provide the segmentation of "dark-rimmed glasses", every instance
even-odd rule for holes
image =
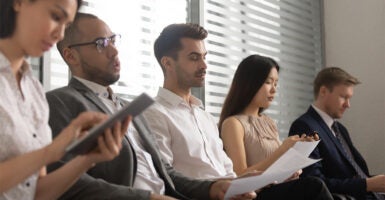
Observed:
[[[110,43],[114,46],[116,47],[116,45],[120,42],[121,36],[120,34],[115,34],[109,37],[104,37],[96,38],[94,41],[90,42],[81,43],[69,45],[68,48],[70,48],[80,46],[91,45],[95,45],[99,53],[100,51],[100,53],[106,48],[107,48]]]

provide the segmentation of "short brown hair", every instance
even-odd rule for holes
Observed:
[[[334,87],[341,84],[350,85],[355,85],[360,84],[360,81],[355,77],[354,77],[345,71],[338,67],[328,67],[323,69],[317,74],[317,75],[314,81],[313,88],[314,86],[314,98],[317,99],[319,91],[321,87],[321,86],[325,86],[327,88],[331,91],[332,91]]]
[[[154,46],[154,53],[156,58],[162,69],[163,73],[165,73],[165,70],[161,63],[162,56],[169,56],[173,58],[173,59],[177,59],[177,52],[182,49],[181,38],[190,38],[200,40],[204,40],[207,36],[208,32],[204,28],[197,24],[189,23],[182,23],[180,24],[173,24],[169,25],[163,29],[159,36],[155,41]]]

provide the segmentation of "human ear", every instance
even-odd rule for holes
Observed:
[[[19,12],[21,8],[22,0],[14,0],[13,7],[15,11],[15,12]]]
[[[172,58],[167,56],[163,56],[161,59],[161,63],[165,70],[168,71],[172,70],[173,69],[172,65],[173,67],[173,62]]]
[[[326,93],[330,91],[329,90],[326,86],[321,86],[319,90],[319,96],[322,96],[320,97],[325,96]]]
[[[73,65],[72,66],[77,64],[78,62],[78,56],[77,52],[72,50],[69,48],[64,48],[63,51],[63,58],[69,65]]]

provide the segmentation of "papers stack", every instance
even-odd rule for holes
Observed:
[[[233,180],[225,195],[225,199],[229,199],[233,196],[257,190],[263,187],[273,183],[280,183],[289,178],[292,174],[301,169],[317,162],[322,159],[312,159],[308,157],[313,150],[318,145],[319,141],[315,141],[313,142],[296,142],[296,144],[286,152],[267,169],[260,175],[255,176],[236,179]]]

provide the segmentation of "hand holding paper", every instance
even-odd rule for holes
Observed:
[[[234,196],[240,194],[250,191],[254,191],[259,189],[265,186],[275,182],[279,183],[282,182],[288,178],[295,172],[303,168],[315,163],[321,159],[316,159],[318,160],[307,158],[317,145],[320,141],[315,141],[313,142],[298,142],[291,148],[286,152],[266,170],[263,174],[256,176],[241,178],[233,180],[230,186],[225,195],[225,199],[229,199]]]

